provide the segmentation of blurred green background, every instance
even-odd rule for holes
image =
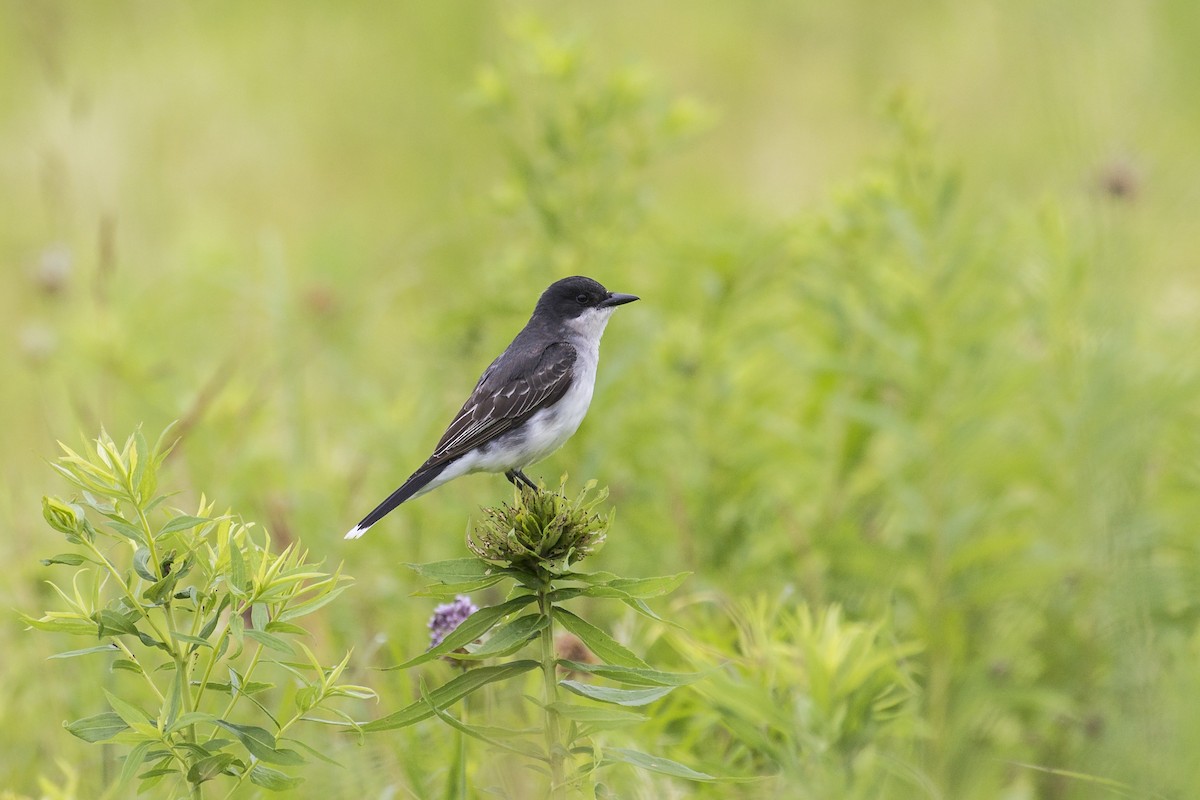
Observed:
[[[188,508],[202,492],[353,574],[359,583],[320,615],[316,648],[333,660],[354,646],[356,680],[376,686],[382,701],[354,712],[372,718],[412,698],[411,678],[371,671],[421,649],[430,607],[401,563],[462,556],[467,517],[510,493],[499,477],[468,477],[400,509],[358,543],[340,536],[421,462],[481,370],[523,324],[539,291],[559,276],[582,273],[643,297],[609,325],[592,413],[572,442],[529,474],[609,484],[618,521],[596,566],[635,576],[689,570],[695,574],[665,610],[684,633],[611,618],[614,628],[678,664],[727,663],[713,681],[661,704],[645,748],[721,774],[772,776],[755,783],[700,786],[631,778],[622,796],[1033,798],[1191,797],[1199,785],[1200,520],[1200,5],[1187,0],[1016,2],[413,3],[94,3],[0,0],[0,410],[5,420],[0,467],[0,596],[5,607],[36,612],[53,604],[40,560],[62,549],[40,517],[40,496],[68,491],[44,462],[102,427],[121,440],[140,422],[151,437],[176,418],[183,437],[167,473]],[[114,753],[69,737],[59,722],[104,710],[99,686],[118,680],[96,660],[44,660],[79,643],[25,630],[13,614],[0,629],[0,781],[17,796],[96,796],[114,778]],[[297,797],[439,797],[447,733],[431,725],[365,742],[313,740],[346,766],[310,765]],[[524,779],[480,753],[476,781],[520,798]]]

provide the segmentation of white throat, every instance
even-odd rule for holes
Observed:
[[[598,349],[599,342],[607,324],[615,308],[611,307],[588,308],[577,317],[567,320],[565,324],[569,332],[578,338],[573,342],[577,347],[582,346],[592,349]]]

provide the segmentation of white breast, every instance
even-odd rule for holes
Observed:
[[[558,449],[576,432],[587,413],[593,394],[599,352],[593,350],[589,353],[581,350],[573,367],[574,373],[572,385],[559,402],[531,417],[526,427],[525,448],[526,452],[522,454],[522,466],[540,461]]]
[[[577,357],[573,367],[573,383],[563,397],[551,407],[538,412],[530,418],[519,435],[502,437],[482,452],[478,451],[463,458],[457,466],[464,472],[488,471],[501,472],[516,468],[520,469],[542,460],[557,450],[576,432],[587,413],[593,394],[599,354],[599,341],[613,309],[591,309],[568,323],[571,344],[576,348]]]

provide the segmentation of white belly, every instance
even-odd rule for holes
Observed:
[[[519,447],[513,449],[520,452],[518,469],[542,460],[557,450],[577,431],[589,408],[594,386],[593,380],[577,376],[571,388],[558,403],[551,408],[537,412],[524,426],[526,434]]]

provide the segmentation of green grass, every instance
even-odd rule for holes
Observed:
[[[530,474],[607,483],[618,516],[595,566],[630,576],[693,571],[678,600],[655,607],[683,628],[601,614],[613,636],[671,668],[719,671],[651,708],[652,724],[611,741],[752,782],[703,785],[627,774],[624,796],[987,798],[1187,797],[1197,782],[1196,661],[1200,555],[1193,529],[1200,518],[1200,280],[1195,276],[1200,15],[1192,2],[841,3],[363,5],[64,3],[0,3],[0,367],[5,377],[0,503],[3,606],[35,615],[55,602],[41,560],[62,549],[41,519],[41,495],[70,493],[45,462],[104,427],[117,439],[180,419],[183,439],[162,469],[187,509],[204,495],[355,577],[355,586],[307,620],[323,658],[355,650],[345,679],[375,689],[380,717],[420,699],[416,677],[377,670],[421,651],[432,606],[402,563],[464,557],[466,519],[510,492],[499,478],[469,477],[401,509],[357,544],[340,535],[419,463],[481,369],[527,318],[534,295],[556,277],[581,272],[644,298],[609,326],[592,413],[575,439]],[[68,784],[55,759],[75,764],[76,797],[95,797],[121,773],[116,752],[73,739],[60,723],[106,711],[104,692],[124,678],[81,659],[45,660],[79,642],[26,630],[14,612],[0,629],[0,786],[20,797],[57,796],[38,780]],[[306,733],[305,740],[345,765],[311,764],[294,796],[443,796],[457,738],[432,721],[366,740]],[[482,747],[470,750],[471,782],[522,797],[532,778]]]

